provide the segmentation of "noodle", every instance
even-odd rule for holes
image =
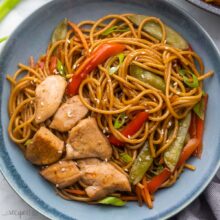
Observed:
[[[13,76],[6,76],[11,85],[11,90],[8,107],[10,119],[8,129],[9,137],[25,151],[27,140],[31,139],[41,126],[48,127],[51,121],[49,119],[40,124],[35,124],[35,89],[48,75],[59,74],[51,68],[53,56],[57,56],[65,68],[67,80],[71,81],[73,74],[79,73],[89,61],[88,57],[101,45],[105,43],[115,43],[124,44],[126,48],[123,52],[124,61],[120,64],[117,56],[110,57],[91,72],[79,86],[79,96],[81,101],[89,110],[91,116],[95,118],[101,131],[107,136],[112,135],[119,140],[125,142],[125,146],[121,148],[113,146],[113,153],[110,163],[120,172],[128,177],[132,166],[144,144],[148,140],[150,152],[155,161],[144,176],[142,183],[138,183],[130,193],[122,193],[116,194],[124,200],[138,200],[140,206],[144,200],[151,209],[153,205],[148,184],[159,164],[164,165],[163,155],[175,140],[180,126],[180,120],[185,118],[186,116],[201,99],[203,95],[203,80],[213,75],[212,71],[205,73],[202,60],[194,51],[178,49],[166,44],[166,31],[165,24],[159,19],[155,17],[146,17],[137,28],[128,18],[128,14],[120,15],[107,15],[96,21],[83,21],[77,25],[68,21],[69,29],[65,38],[49,45],[45,55],[41,56],[36,63],[31,56],[29,65],[19,64],[19,68]],[[126,137],[114,126],[114,122],[121,113],[126,113],[126,123],[134,119],[138,111],[144,111],[149,113],[148,121],[134,134]],[[129,74],[131,64],[141,68],[163,78],[165,83],[165,92]],[[85,191],[86,185],[80,182],[70,187],[56,190],[59,195],[65,199],[86,202],[91,202]],[[188,88],[179,72],[180,68],[193,73],[198,80],[199,86],[195,88]],[[184,167],[194,170],[193,166],[184,163],[181,167],[175,170],[172,174],[159,188],[172,186],[176,182]],[[148,21],[153,21],[159,25],[162,35],[160,40],[142,30],[144,26]],[[126,164],[120,157],[120,153],[126,153],[132,160]],[[56,131],[56,135],[61,139],[66,141],[68,134]],[[106,31],[116,26],[124,32],[116,31],[105,35]],[[111,67],[118,68],[116,73],[109,74]]]

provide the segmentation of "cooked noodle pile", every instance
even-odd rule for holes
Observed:
[[[183,119],[192,111],[194,107],[203,97],[203,80],[213,74],[211,71],[205,73],[203,63],[198,54],[191,49],[184,50],[173,47],[167,43],[165,23],[155,17],[147,17],[136,27],[128,18],[129,14],[108,15],[96,21],[83,21],[78,24],[68,21],[69,28],[65,38],[49,44],[47,51],[35,62],[31,56],[29,65],[19,64],[19,68],[13,76],[7,76],[12,86],[8,107],[10,119],[8,130],[11,139],[25,152],[28,142],[42,125],[48,128],[51,118],[40,124],[35,124],[35,89],[48,75],[59,74],[53,67],[54,55],[60,60],[65,69],[65,77],[69,83],[73,74],[97,47],[105,43],[117,43],[125,45],[125,50],[120,55],[112,56],[96,68],[84,79],[79,88],[79,96],[81,101],[89,110],[89,115],[95,118],[101,131],[107,136],[112,135],[124,143],[122,147],[112,145],[113,153],[110,163],[129,178],[131,167],[144,145],[148,141],[150,153],[153,158],[153,163],[145,174],[142,182],[137,183],[129,193],[116,193],[112,195],[125,200],[147,200],[147,205],[152,206],[153,194],[146,193],[146,197],[140,197],[141,190],[145,187],[145,183],[149,181],[165,167],[164,154],[176,138]],[[125,136],[114,126],[116,121],[123,114],[124,126],[134,119],[138,112],[147,112],[149,115],[148,119],[134,135]],[[62,189],[57,189],[58,194],[67,199],[90,202],[84,190],[86,186],[80,181],[72,186]],[[162,78],[166,84],[163,90],[141,80],[130,73],[132,65]],[[184,163],[170,175],[168,179],[162,183],[160,187],[168,187],[175,183],[185,166],[193,169],[193,167]],[[162,35],[160,40],[151,35],[143,30],[144,25],[149,22],[155,22],[161,29]],[[67,141],[68,133],[52,130],[53,133],[64,141]],[[198,80],[198,86],[186,86],[186,78],[190,81],[192,76]],[[129,156],[133,159],[126,163],[121,157],[122,152]],[[179,74],[184,69],[186,76]],[[66,95],[63,102],[67,99]]]

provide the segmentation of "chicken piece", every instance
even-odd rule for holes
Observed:
[[[77,123],[87,115],[88,111],[88,109],[84,106],[80,100],[79,96],[78,95],[68,99],[64,104],[62,104],[54,116],[52,123],[50,124],[50,128],[58,130],[62,132],[68,131],[69,130],[73,128],[76,124]]]
[[[82,174],[81,172],[73,161],[60,161],[46,168],[39,173],[47,180],[52,183],[56,185],[57,187],[62,188],[73,185],[73,184],[79,180]]]
[[[94,157],[99,158],[103,160],[108,159],[111,157],[112,153],[112,149],[107,139],[102,133],[99,129],[96,120],[93,118],[88,118],[81,120],[70,132],[69,137],[67,141],[67,145],[66,146],[70,148],[71,145],[72,149],[73,150],[67,150],[67,154],[66,157],[70,159],[74,159],[87,158]]]
[[[63,95],[67,84],[66,80],[62,77],[58,75],[51,75],[53,76],[48,76],[45,80],[38,85],[35,91],[36,99],[36,105],[35,122],[38,123],[44,122],[45,120],[49,118],[55,113],[59,106],[62,100]]]
[[[64,142],[54,135],[51,131],[44,127],[41,127],[36,133],[33,138],[31,143],[27,146],[25,154],[27,159],[31,161],[33,164],[40,165],[47,165],[53,163],[57,161],[61,158],[64,148]]]
[[[97,159],[85,159],[87,160],[82,160],[78,161],[78,165],[83,173],[81,180],[84,184],[88,186],[85,190],[88,196],[92,200],[97,200],[102,198],[114,192],[119,191],[131,191],[131,187],[127,177],[108,162],[101,161]]]

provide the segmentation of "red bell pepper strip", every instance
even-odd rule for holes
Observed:
[[[76,95],[78,92],[79,87],[81,83],[91,71],[95,69],[99,64],[101,64],[107,59],[112,56],[114,56],[119,53],[125,50],[125,45],[116,43],[104,43],[96,48],[91,54],[82,64],[79,69],[75,72],[70,82],[67,87],[67,94],[70,96]]]
[[[196,136],[199,142],[198,147],[196,151],[196,157],[197,155],[200,159],[202,153],[202,149],[203,135],[204,131],[205,115],[207,107],[208,99],[208,95],[207,93],[204,97],[204,120],[203,120],[197,116],[196,121]]]
[[[49,69],[51,74],[54,74],[55,69],[56,71],[57,65],[57,57],[53,56],[52,56],[50,60]]]
[[[158,188],[170,177],[172,173],[171,172],[168,168],[164,168],[163,171],[156,176],[153,177],[150,181],[149,183],[148,181],[148,189],[151,194],[152,194],[156,191],[157,191]]]
[[[128,137],[133,135],[141,128],[144,123],[148,118],[149,114],[146,112],[139,112],[134,118],[131,122],[130,122],[120,131],[122,135],[123,135],[128,138]],[[115,136],[111,135],[110,135],[108,139],[109,139],[110,143],[116,146],[123,146],[124,144],[125,143],[121,141],[116,138]]]
[[[197,117],[195,113],[193,111],[191,115],[192,116],[191,119],[190,127],[189,128],[189,132],[190,138],[196,138],[196,123]]]
[[[194,153],[198,146],[199,142],[200,141],[196,138],[193,138],[192,140],[191,138],[185,146],[180,156],[180,158],[177,164],[176,168],[178,168],[184,164],[186,160],[188,160],[193,153]]]

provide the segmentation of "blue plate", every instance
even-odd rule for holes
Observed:
[[[55,0],[46,5],[32,14],[29,18],[24,21],[9,39],[0,58],[0,74],[1,78],[0,85],[1,102],[0,153],[0,166],[3,174],[15,191],[31,206],[44,215],[52,219],[77,219],[82,220],[87,219],[106,220],[161,219],[170,217],[177,213],[192,202],[206,187],[216,172],[220,164],[220,125],[219,120],[220,104],[218,94],[220,91],[219,72],[220,74],[220,59],[216,48],[213,42],[209,36],[196,21],[191,18],[186,12],[167,1],[161,0],[95,0]],[[212,69],[216,73],[214,78],[206,80],[205,86],[210,98],[209,100],[206,125],[204,139],[204,151],[202,160],[193,159],[189,162],[197,167],[196,172],[185,171],[181,177],[175,185],[168,189],[159,191],[156,195],[153,210],[148,210],[145,206],[140,207],[135,203],[129,203],[124,207],[121,208],[82,204],[78,202],[72,202],[64,200],[56,195],[52,187],[38,175],[37,169],[26,161],[19,149],[9,138],[7,132],[7,128],[9,120],[7,112],[7,107],[10,88],[9,84],[6,79],[6,73],[12,74],[16,69],[19,62],[27,63],[28,56],[32,55],[36,58],[44,52],[50,39],[51,32],[58,22],[65,17],[75,22],[83,20],[100,18],[101,16],[112,13],[126,13],[129,12],[157,16],[165,22],[183,35],[190,43],[196,52],[203,58],[207,70]]]

